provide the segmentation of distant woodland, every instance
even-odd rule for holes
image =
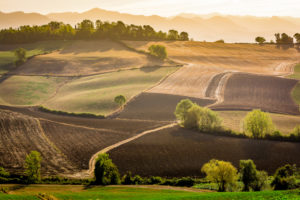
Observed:
[[[139,26],[131,24],[131,25],[124,24],[122,21],[112,22],[113,23],[99,21],[98,19],[95,23],[90,20],[84,20],[73,27],[69,24],[65,24],[61,22],[53,21],[45,25],[37,26],[38,25],[33,26],[25,25],[18,28],[14,28],[4,29],[0,31],[0,44],[14,44],[35,42],[45,40],[74,40],[79,39],[90,40],[95,39],[138,40],[178,40],[185,41],[189,40],[189,36],[187,32],[182,32],[180,33],[176,30],[169,30],[168,33],[160,31],[156,31],[149,25]]]

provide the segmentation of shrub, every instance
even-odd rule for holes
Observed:
[[[179,179],[175,185],[176,186],[182,186],[191,187],[195,184],[195,180],[190,177],[184,177],[180,179]]]
[[[160,45],[151,45],[148,49],[151,55],[152,55],[162,60],[164,60],[167,56],[166,48],[164,46]]]
[[[201,131],[206,132],[210,132],[219,130],[221,127],[222,120],[221,119],[216,112],[213,111],[208,108],[202,108],[202,113],[201,111],[200,117],[198,121],[198,129]]]
[[[294,134],[296,136],[294,137],[300,138],[300,125],[299,125],[297,126],[293,129],[293,130],[291,134]]]
[[[222,39],[215,41],[215,43],[224,43],[226,42]]]
[[[294,167],[288,164],[284,166],[277,169],[275,173],[274,178],[271,184],[274,188],[274,190],[284,190],[291,189],[295,188],[296,184],[296,179],[294,175],[295,170]]]
[[[25,173],[28,177],[28,182],[31,183],[35,183],[39,181],[40,181],[41,177],[40,173],[41,163],[42,158],[41,157],[40,153],[36,151],[30,151],[32,152],[28,155],[27,156],[25,162]]]
[[[208,163],[204,164],[201,170],[203,172],[206,174],[206,178],[210,181],[217,184],[218,186],[218,191],[222,192],[226,191],[227,186],[236,182],[237,178],[237,171],[235,167],[229,162],[212,159]]]
[[[243,192],[244,191],[249,191],[251,185],[255,182],[257,177],[257,173],[256,166],[252,160],[240,160],[240,171],[241,179],[244,184]]]
[[[130,185],[134,183],[133,178],[131,172],[127,172],[122,178],[122,184],[126,185]]]
[[[255,181],[251,184],[252,189],[255,191],[260,191],[262,190],[267,186],[268,176],[267,172],[263,171],[257,171],[256,173],[256,177]]]
[[[19,48],[14,51],[14,52],[17,59],[16,58],[15,64],[18,66],[22,64],[26,61],[26,50],[22,48]]]
[[[117,168],[109,157],[108,154],[104,153],[106,154],[100,154],[96,160],[94,173],[95,175],[96,180],[95,181],[96,184],[106,185],[113,184],[119,184],[120,180],[120,176]]]
[[[152,185],[157,184],[162,184],[163,182],[162,178],[158,176],[152,176],[151,178],[150,176],[149,183],[150,184],[154,184]]]
[[[269,114],[261,111],[262,110],[253,110],[253,111],[248,113],[244,120],[244,130],[246,134],[254,138],[265,138],[263,137],[267,134],[271,134],[273,132],[274,128],[274,126],[271,118]]]
[[[193,129],[198,129],[198,123],[201,117],[202,110],[201,107],[195,104],[193,104],[191,108],[189,108],[186,114],[185,119],[183,122],[183,126],[186,128]]]
[[[261,45],[262,44],[267,40],[263,37],[257,37],[256,36],[255,41]]]
[[[0,167],[0,177],[9,177],[10,175],[10,173],[6,171],[3,167]]]
[[[135,175],[133,179],[133,183],[136,185],[139,185],[144,183],[144,179],[140,176],[139,175]]]

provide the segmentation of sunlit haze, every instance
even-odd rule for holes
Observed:
[[[45,14],[53,12],[64,12],[68,11],[75,12],[83,12],[96,7],[104,9],[134,14],[169,16],[173,16],[182,13],[204,14],[216,12],[223,14],[238,15],[270,16],[289,16],[300,17],[300,5],[299,0],[219,0],[187,0],[183,1],[167,0],[115,0],[111,1],[103,0],[52,0],[48,1],[36,0],[0,0],[0,11],[5,12],[21,11],[28,12],[36,12]]]

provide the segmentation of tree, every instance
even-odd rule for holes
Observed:
[[[293,38],[288,35],[285,33],[279,34],[281,33],[277,33],[275,34],[276,42],[278,45],[292,45],[293,43]]]
[[[200,120],[202,112],[202,108],[196,104],[193,104],[191,108],[189,108],[187,112],[184,120],[182,124],[184,128],[193,129],[197,130],[198,128],[198,124]]]
[[[268,176],[267,172],[263,171],[257,171],[256,173],[256,177],[255,181],[251,184],[252,189],[255,191],[260,191],[265,187],[266,187],[268,180]]]
[[[123,106],[124,105],[126,101],[126,97],[123,95],[119,95],[114,98],[114,102],[118,104],[119,106]]]
[[[237,173],[237,169],[229,162],[212,159],[208,163],[204,164],[201,170],[203,172],[206,174],[206,178],[212,182],[217,184],[218,186],[218,191],[223,192],[225,191],[229,184],[232,184],[236,182],[238,176]]]
[[[189,40],[189,36],[187,32],[181,32],[179,36],[179,39],[183,41],[188,41]]]
[[[296,180],[294,174],[295,170],[294,167],[288,164],[284,166],[277,169],[274,175],[274,178],[271,184],[274,188],[274,190],[284,190],[291,189],[295,188],[296,182]]]
[[[191,100],[187,99],[183,99],[185,100],[181,100],[177,105],[174,113],[178,121],[182,123],[184,122],[188,111],[194,104]]]
[[[151,45],[148,49],[151,55],[152,55],[162,60],[164,60],[167,56],[166,48],[164,46],[160,45]]]
[[[294,33],[294,37],[297,43],[300,44],[300,33],[296,33],[295,35]]]
[[[240,160],[240,171],[241,179],[244,184],[243,192],[244,191],[249,191],[249,190],[252,184],[253,185],[257,178],[257,173],[256,166],[252,160]]]
[[[98,184],[104,185],[115,184],[119,184],[120,182],[120,176],[118,170],[116,166],[109,157],[109,155],[105,153],[104,154],[100,154],[96,160],[94,173],[95,177],[96,180],[94,181]]]
[[[17,59],[16,59],[15,63],[17,66],[23,64],[26,60],[26,50],[22,48],[19,48],[14,51],[14,52]]]
[[[168,37],[169,40],[178,40],[179,37],[178,32],[179,31],[173,30],[169,30]]]
[[[80,23],[78,23],[78,30],[77,34],[76,34],[79,39],[90,39],[92,35],[92,34],[94,31],[94,25],[92,21],[90,20],[84,20]]]
[[[300,138],[300,125],[297,126],[293,129],[292,134],[293,134],[297,137]]]
[[[269,114],[261,111],[261,110],[257,109],[259,110],[253,110],[253,111],[248,113],[244,120],[244,129],[245,133],[254,138],[263,138],[266,134],[270,134],[273,133],[274,127],[272,120]]]
[[[9,177],[10,175],[10,173],[6,171],[3,167],[0,167],[0,178],[3,177]]]
[[[217,113],[208,108],[203,107],[199,107],[201,108],[200,117],[198,120],[198,129],[199,131],[208,132],[216,131],[220,129],[221,127],[222,120]]]
[[[224,43],[226,42],[222,39],[215,41],[215,43]]]
[[[31,183],[35,183],[39,181],[40,181],[41,177],[40,173],[41,165],[41,161],[42,159],[40,153],[36,151],[31,151],[29,155],[27,155],[25,162],[25,173],[28,177],[28,182]]]
[[[256,36],[255,41],[261,45],[267,40],[263,37],[257,37]]]

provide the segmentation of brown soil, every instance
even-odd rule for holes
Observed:
[[[69,173],[77,170],[59,150],[47,137],[44,133],[40,125],[38,120],[18,113],[2,110],[0,110],[0,166],[1,166],[13,172],[20,172],[24,170],[24,164],[26,156],[31,151],[35,150],[40,152],[43,159],[42,162],[42,174],[48,174]]]
[[[152,93],[145,92],[139,95],[129,102],[121,113],[117,116],[118,118],[131,119],[155,120],[160,121],[173,121],[176,119],[174,113],[177,104],[180,100],[188,98],[194,102],[202,106],[206,106],[215,102],[215,100],[194,98],[183,96],[166,94]]]
[[[294,102],[291,96],[291,92],[294,87],[297,84],[298,80],[286,79],[277,77],[256,75],[246,74],[242,74],[233,74],[229,79],[225,87],[224,94],[224,100],[223,102],[212,107],[213,109],[222,110],[242,110],[261,109],[269,112],[289,114],[299,115],[299,109],[298,105]]]
[[[122,175],[128,171],[144,176],[150,176],[150,175],[171,177],[192,176],[201,176],[201,169],[202,165],[212,159],[218,159],[232,162],[237,168],[241,159],[253,159],[259,170],[265,170],[272,174],[278,167],[288,163],[300,165],[300,159],[297,153],[300,149],[300,144],[296,143],[269,141],[237,138],[218,136],[213,136],[208,134],[204,134],[176,127],[162,130],[145,136],[112,150],[108,152],[113,161],[119,168]]]

